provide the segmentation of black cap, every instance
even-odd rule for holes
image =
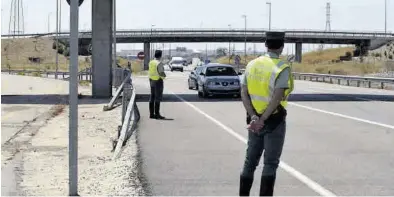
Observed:
[[[266,39],[269,40],[284,40],[285,36],[285,32],[281,32],[277,31],[278,32],[274,32],[270,31],[272,32],[266,32]]]
[[[155,50],[155,52],[154,57],[157,58],[161,58],[162,56],[162,50]]]

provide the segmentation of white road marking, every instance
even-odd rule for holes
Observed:
[[[328,190],[323,187],[303,174],[287,164],[285,162],[281,161],[279,165],[279,167],[280,167],[291,175],[293,176],[306,185],[314,191],[322,196],[336,196],[335,194]],[[175,93],[170,91],[168,91],[184,103],[213,122],[219,126],[227,132],[245,144],[247,143],[247,140],[242,136],[233,130],[214,118],[203,111],[197,107],[183,99],[183,98],[179,96]]]
[[[332,115],[357,121],[370,124],[379,126],[391,129],[394,129],[394,126],[392,125],[385,124],[372,121],[359,118],[346,115],[333,112],[323,110],[307,106],[291,102],[289,102],[289,104],[295,106],[307,109],[314,111],[323,113]]]

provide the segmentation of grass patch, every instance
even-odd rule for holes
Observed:
[[[12,69],[17,70],[19,69],[37,71],[54,71],[56,68],[56,51],[52,47],[54,41],[52,38],[42,37],[40,38],[29,38],[7,39],[2,39],[1,50],[1,65],[2,69]],[[62,54],[58,54],[58,65],[59,71],[68,71],[69,65],[69,59]],[[90,57],[79,56],[79,70],[90,66]],[[34,58],[37,61],[33,61]]]
[[[82,86],[88,86],[92,83],[90,81],[84,80],[79,80],[79,85]]]

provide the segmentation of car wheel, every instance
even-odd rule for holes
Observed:
[[[198,85],[196,80],[193,80],[193,87],[196,91],[198,89]]]
[[[203,96],[201,92],[199,90],[198,92],[198,97],[202,98]]]
[[[171,72],[173,72],[173,69],[171,69]]]
[[[207,98],[208,96],[208,94],[205,90],[203,86],[202,88],[202,96],[203,98]]]
[[[194,88],[191,86],[191,82],[189,78],[188,80],[188,86],[189,90],[192,90]]]

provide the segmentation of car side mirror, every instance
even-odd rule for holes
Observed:
[[[203,76],[204,76],[204,72],[203,74],[202,72],[198,75]]]
[[[242,72],[238,72],[238,75],[242,75],[243,73]]]

